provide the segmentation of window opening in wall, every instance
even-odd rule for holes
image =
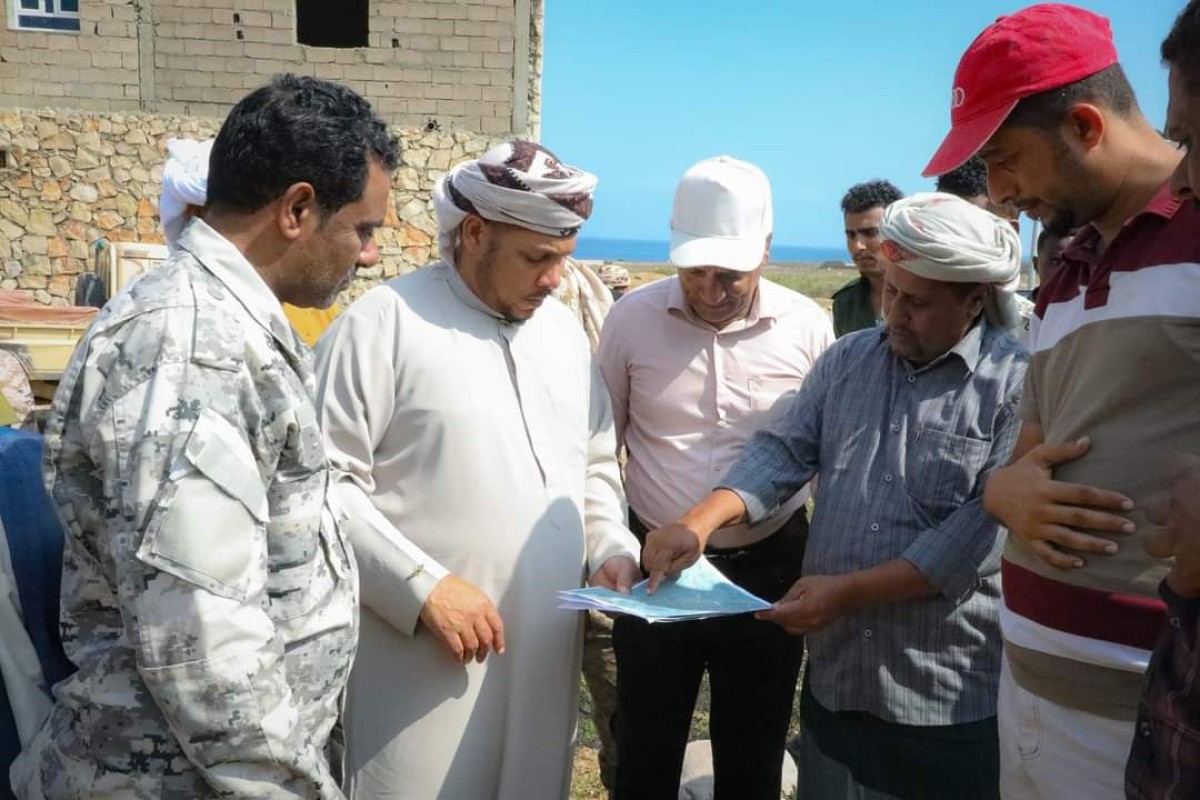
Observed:
[[[10,29],[25,30],[34,30],[48,32],[76,33],[80,31],[79,0],[8,0],[8,21]]]
[[[351,48],[368,47],[368,28],[369,0],[344,0],[334,3],[323,0],[296,0],[297,40],[300,44],[322,47]]]
[[[5,149],[0,149],[0,169],[5,169],[10,166],[9,157],[9,152]]]

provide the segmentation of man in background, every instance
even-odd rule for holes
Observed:
[[[847,333],[877,326],[881,319],[881,300],[884,272],[879,252],[879,224],[885,207],[904,196],[899,189],[886,180],[873,180],[852,186],[841,201],[848,251],[860,275],[833,294],[833,323],[835,335],[839,338]]]
[[[1038,287],[1035,287],[1032,297],[1036,300],[1037,288],[1046,283],[1059,269],[1063,264],[1062,254],[1070,245],[1074,235],[1074,230],[1063,233],[1053,233],[1043,228],[1037,237],[1035,254],[1032,259],[1038,281]]]
[[[1153,800],[1200,797],[1200,690],[1195,681],[1200,672],[1200,460],[1194,453],[1174,463],[1171,486],[1148,503],[1147,514],[1151,521],[1165,527],[1153,538],[1152,554],[1174,557],[1170,571],[1158,589],[1167,606],[1167,624],[1162,628],[1148,670],[1148,685],[1139,706],[1137,730],[1125,774],[1127,800]],[[1161,46],[1162,58],[1168,67],[1169,103],[1166,137],[1180,144],[1185,153],[1170,181],[1172,192],[1183,201],[1197,205],[1200,179],[1200,89],[1200,0],[1190,0]],[[1193,230],[1193,236],[1200,238],[1200,230]]]
[[[591,718],[596,731],[598,743],[598,762],[602,784],[610,796],[615,788],[617,756],[617,743],[613,723],[616,706],[617,686],[616,662],[612,644],[613,618],[606,613],[593,610],[586,613],[582,673],[591,701]],[[604,321],[614,302],[615,288],[609,283],[620,274],[608,269],[611,265],[604,265],[598,275],[586,264],[570,257],[563,262],[562,279],[552,296],[568,308],[580,324],[586,335],[593,355],[598,347]]]
[[[952,194],[1013,223],[1015,229],[1019,231],[1018,212],[1010,206],[995,203],[988,194],[986,164],[976,156],[955,169],[938,176],[935,182],[936,191]]]

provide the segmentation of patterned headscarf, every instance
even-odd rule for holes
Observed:
[[[984,310],[988,323],[1009,330],[1019,324],[1020,318],[1014,295],[1020,279],[1021,250],[1019,237],[1009,222],[960,198],[945,193],[921,193],[894,202],[886,208],[880,228],[882,239],[881,251],[887,260],[920,277],[943,282],[984,283],[992,285]]]
[[[592,195],[598,180],[594,175],[563,163],[552,153],[534,142],[520,140],[493,147],[479,159],[460,163],[438,181],[433,194],[434,209],[439,222],[439,246],[441,258],[452,263],[455,234],[463,220],[471,213],[489,220],[510,224],[552,236],[565,237],[575,235],[592,212]]]

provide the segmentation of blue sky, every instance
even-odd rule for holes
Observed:
[[[948,129],[951,80],[961,52],[988,23],[1029,3],[997,0],[859,0],[847,3],[836,0],[546,0],[541,141],[564,159],[600,175],[594,215],[584,236],[666,240],[675,181],[692,162],[724,152],[759,164],[773,181],[776,243],[839,248],[843,241],[839,201],[846,188],[861,180],[885,176],[908,193],[933,188],[920,173]],[[1120,56],[1148,118],[1161,125],[1166,110],[1166,75],[1159,62],[1158,47],[1185,0],[1089,0],[1087,7],[1111,19]]]

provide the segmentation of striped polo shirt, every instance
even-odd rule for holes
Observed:
[[[1116,490],[1134,499],[1135,534],[1110,536],[1121,546],[1117,555],[1086,555],[1084,567],[1064,572],[1040,561],[1017,536],[1008,537],[1002,564],[1003,602],[1000,619],[1013,678],[1026,690],[1060,704],[1110,718],[1133,720],[1151,651],[1165,614],[1156,590],[1170,563],[1149,557],[1143,545],[1154,529],[1140,509],[1151,495],[1164,488],[1173,457],[1185,453],[1200,453],[1200,210],[1173,197],[1165,184],[1141,212],[1129,220],[1103,252],[1098,230],[1088,225],[1064,255],[1064,265],[1040,291],[1030,334],[1031,357],[1022,404],[1022,420],[1042,426],[1046,443],[1064,443],[1088,435],[1093,445],[1083,459],[1055,467],[1054,479]]]

